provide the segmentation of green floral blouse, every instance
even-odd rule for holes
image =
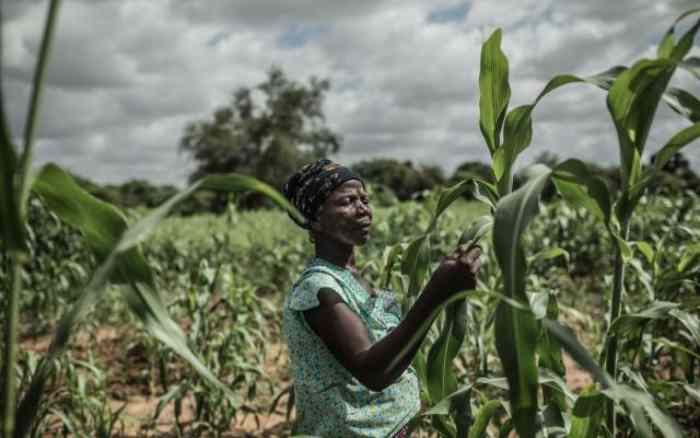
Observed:
[[[414,368],[409,367],[396,382],[380,392],[369,390],[353,377],[334,357],[323,342],[307,324],[302,312],[320,305],[316,294],[322,288],[331,288],[360,317],[367,327],[372,341],[375,342],[388,334],[401,320],[401,308],[389,291],[381,290],[371,296],[349,271],[318,258],[313,258],[285,299],[283,315],[283,331],[288,344],[291,370],[293,375],[297,418],[294,433],[328,437],[391,437],[410,421],[419,412],[420,399],[418,382]]]

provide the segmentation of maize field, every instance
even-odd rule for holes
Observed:
[[[454,296],[415,334],[414,341],[429,332],[413,363],[421,383],[422,412],[410,423],[415,437],[700,437],[700,206],[696,195],[669,196],[658,190],[659,174],[671,157],[700,138],[700,101],[688,91],[669,85],[675,72],[683,69],[700,81],[700,58],[688,56],[700,25],[697,8],[678,17],[659,42],[656,56],[589,76],[565,74],[552,77],[533,102],[511,108],[508,59],[501,49],[501,30],[494,31],[483,44],[478,84],[480,128],[496,183],[473,178],[425,194],[424,200],[377,206],[370,242],[358,252],[357,264],[372,283],[395,290],[407,310],[439,262],[458,243],[480,243],[483,261],[477,288]],[[0,107],[0,283],[2,287],[2,388],[2,436],[189,437],[290,436],[294,400],[280,324],[282,300],[313,251],[312,245],[286,214],[299,215],[277,190],[250,177],[236,174],[206,176],[153,210],[123,211],[86,193],[63,169],[50,163],[32,172],[33,140],[53,34],[60,31],[59,0],[50,1],[22,143],[16,146],[6,124],[6,107]],[[537,104],[551,92],[565,93],[567,87],[597,87],[619,142],[608,147],[618,158],[620,188],[614,192],[581,161],[569,158],[553,166],[533,165],[516,174],[518,156],[533,142]],[[231,206],[224,215],[170,216],[173,207],[197,190],[238,193],[253,191],[266,195],[279,208],[242,212]],[[659,152],[651,166],[642,160],[658,105],[669,105],[688,125],[661,144],[648,146]],[[695,19],[685,32],[676,34],[677,24]],[[555,193],[545,204],[540,197],[546,189]]]

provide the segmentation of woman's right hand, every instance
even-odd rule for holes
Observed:
[[[432,293],[438,294],[442,300],[446,300],[454,294],[462,291],[474,289],[476,286],[476,277],[479,271],[481,263],[479,259],[481,252],[480,246],[467,247],[467,245],[461,245],[456,248],[454,252],[445,257],[433,274],[429,281],[428,286]]]

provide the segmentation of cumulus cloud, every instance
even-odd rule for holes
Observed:
[[[311,75],[330,78],[332,86],[324,106],[328,124],[345,138],[337,159],[349,162],[380,156],[440,165],[449,173],[462,161],[489,159],[478,129],[478,74],[480,45],[497,26],[503,28],[503,47],[510,61],[512,106],[531,102],[549,78],[558,73],[590,74],[655,53],[653,48],[677,14],[695,4],[690,0],[649,0],[591,1],[517,0],[484,1],[361,0],[353,2],[248,0],[193,2],[181,0],[70,0],[62,5],[47,81],[36,156],[38,163],[54,161],[77,173],[102,182],[120,182],[137,177],[161,183],[183,184],[194,165],[177,150],[186,123],[206,117],[216,108],[227,103],[236,87],[253,85],[264,79],[270,66],[279,65],[294,79],[305,81]],[[534,143],[520,161],[523,165],[543,151],[610,163],[617,162],[616,136],[605,107],[604,94],[588,85],[573,85],[549,95],[536,110]],[[36,0],[9,0],[3,10],[3,87],[13,134],[21,135],[47,2]],[[649,152],[655,151],[673,132],[687,124],[663,107],[649,139]],[[697,91],[697,81],[680,73],[676,83]],[[700,153],[688,151],[694,166],[700,165]]]

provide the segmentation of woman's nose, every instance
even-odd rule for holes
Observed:
[[[371,207],[367,204],[361,201],[360,201],[358,210],[360,211],[364,210],[364,213],[370,216],[372,215]]]

